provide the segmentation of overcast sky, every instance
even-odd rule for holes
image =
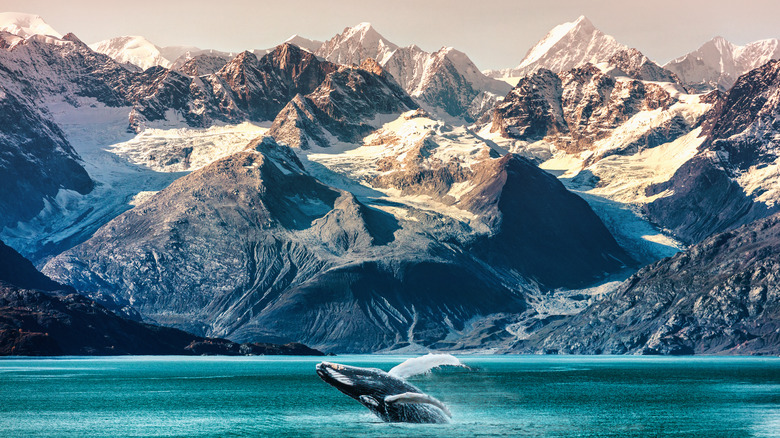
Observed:
[[[31,0],[0,0],[0,12],[31,12],[41,16],[60,33],[72,32],[87,43],[122,35],[143,35],[157,45],[187,45],[230,51],[272,47],[294,34],[324,40],[359,22],[368,21],[390,41],[403,46],[414,43],[426,50],[433,51],[443,46],[452,46],[467,53],[481,69],[512,67],[519,63],[527,51],[555,25],[586,15],[597,27],[622,43],[639,49],[652,59],[662,63],[692,50],[718,34],[737,44],[768,38],[780,38],[780,0],[654,0],[650,1],[616,0],[342,0],[327,1],[281,0],[270,2],[258,0]]]

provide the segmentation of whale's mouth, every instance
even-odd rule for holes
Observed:
[[[316,365],[316,372],[319,377],[324,379],[327,375],[327,372],[325,368],[325,362]]]
[[[327,362],[322,362],[316,365],[316,372],[319,377],[327,383],[335,386],[336,382],[346,386],[354,386],[354,380],[338,370],[345,370],[344,366]]]

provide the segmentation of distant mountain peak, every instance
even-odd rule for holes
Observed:
[[[373,30],[373,25],[369,22],[362,22],[358,24],[351,28],[357,31],[364,31]]]
[[[721,36],[717,36],[703,44],[697,49],[667,63],[664,67],[673,72],[696,91],[704,92],[716,89],[725,91],[735,84],[738,77],[764,64],[770,60],[780,58],[780,39],[768,39],[756,41],[742,46],[734,44]]]
[[[0,14],[0,31],[6,31],[24,38],[34,35],[47,35],[62,39],[62,35],[46,23],[40,16],[32,14],[16,12],[4,12]]]
[[[366,58],[373,58],[382,65],[398,46],[379,34],[370,23],[364,22],[355,26],[345,28],[343,32],[326,41],[316,52],[317,55],[337,64],[358,65]]]
[[[597,29],[589,19],[583,15],[572,21],[558,25],[553,28],[528,51],[526,55],[517,67],[510,69],[488,72],[490,77],[520,77],[528,75],[540,69],[547,69],[557,73],[569,70],[587,63],[597,64],[608,61],[616,53],[628,48],[617,42],[614,37],[608,35]]]
[[[122,64],[131,64],[144,70],[154,66],[161,66],[167,68],[171,66],[172,62],[163,55],[160,47],[154,44],[143,36],[134,35],[132,36],[121,36],[98,42],[88,45],[93,51],[107,55]]]
[[[323,41],[309,39],[301,36],[297,34],[294,34],[284,42],[287,43],[292,44],[311,52],[315,52],[323,45]]]
[[[574,49],[569,55],[573,58],[568,62],[562,62],[566,67],[559,68],[557,72],[569,69],[583,63],[580,59],[572,59],[578,57],[583,59],[589,58],[588,63],[598,59],[598,55],[604,45],[609,51],[619,45],[614,38],[598,30],[587,17],[581,16],[574,21],[565,23],[555,27],[529,51],[518,67],[520,69],[532,66],[552,54],[559,55],[565,50]],[[589,45],[585,47],[572,47],[572,43],[597,41],[599,45]],[[557,47],[561,45],[565,47]],[[566,53],[562,53],[565,57]]]

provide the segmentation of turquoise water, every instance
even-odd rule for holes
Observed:
[[[635,357],[481,356],[460,357],[472,370],[449,369],[410,379],[417,386],[446,403],[454,414],[451,425],[386,424],[371,415],[366,409],[321,381],[313,371],[318,358],[243,357],[239,358],[207,357],[136,357],[40,359],[0,359],[0,437],[29,436],[380,436],[384,437],[427,436],[642,437],[668,436],[685,437],[780,437],[780,358],[659,358]],[[398,356],[339,356],[328,361],[388,369],[407,358]]]

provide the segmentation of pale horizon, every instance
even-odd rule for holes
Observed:
[[[276,2],[250,2],[243,0],[168,2],[141,0],[119,6],[110,2],[94,0],[78,0],[65,3],[46,0],[0,0],[0,11],[38,14],[52,27],[63,34],[71,32],[89,44],[114,37],[140,35],[159,46],[189,46],[233,52],[274,47],[296,34],[307,38],[324,41],[361,22],[370,22],[378,32],[390,41],[401,46],[416,45],[430,52],[449,46],[465,52],[481,70],[514,67],[520,62],[530,48],[553,27],[585,14],[599,30],[615,37],[620,43],[637,48],[660,65],[694,50],[715,36],[721,36],[738,45],[769,38],[780,38],[776,17],[780,16],[780,1],[756,0],[736,7],[732,1],[693,1],[680,4],[670,0],[657,1],[651,6],[627,6],[626,2],[607,0],[586,3],[575,0],[556,1],[557,8],[543,7],[539,1],[490,0],[479,2],[456,0],[378,2],[350,0],[323,2],[292,0],[283,4]]]

